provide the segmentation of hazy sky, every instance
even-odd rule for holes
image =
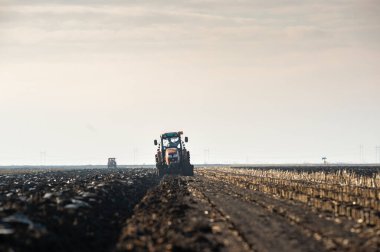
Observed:
[[[162,131],[183,130],[190,140],[188,146],[192,153],[193,162],[268,163],[295,162],[320,162],[323,155],[331,162],[361,162],[359,145],[364,147],[364,162],[375,162],[375,146],[380,144],[380,0],[335,0],[325,1],[297,0],[271,1],[251,0],[229,1],[225,0],[171,1],[164,0],[148,1],[33,0],[15,1],[0,0],[0,165],[41,163],[41,152],[46,152],[46,164],[105,164],[108,156],[116,156],[120,163],[154,163],[154,140]]]

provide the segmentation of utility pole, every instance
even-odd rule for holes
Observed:
[[[136,147],[133,151],[134,163],[134,165],[136,165],[136,161],[138,150]]]
[[[46,165],[46,151],[41,151],[40,154],[40,165],[41,167]]]
[[[360,145],[360,162],[363,163],[364,163],[364,150],[363,145]]]
[[[209,156],[210,150],[209,149],[205,149],[204,152],[204,162],[206,165],[209,161]]]

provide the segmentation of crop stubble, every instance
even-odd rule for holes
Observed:
[[[224,251],[250,250],[255,251],[380,251],[378,213],[378,175],[364,176],[342,171],[330,173],[296,172],[273,170],[219,168],[197,168],[195,178],[167,176],[155,190],[150,192],[136,208],[134,216],[128,221],[118,245],[118,250],[157,251],[197,251],[201,250]]]

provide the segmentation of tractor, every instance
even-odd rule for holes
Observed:
[[[160,143],[156,140],[153,141],[156,146],[158,145],[157,152],[155,156],[157,172],[160,177],[164,176],[166,174],[174,174],[188,176],[193,176],[194,172],[194,166],[190,162],[190,153],[185,147],[185,142],[188,143],[188,137],[185,137],[183,142],[182,139],[183,131],[177,132],[171,132],[165,133],[160,136]]]
[[[108,168],[117,168],[116,158],[109,158],[108,161]]]

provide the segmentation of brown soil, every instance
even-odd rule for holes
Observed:
[[[158,178],[154,175],[154,171],[149,169],[87,169],[83,170],[56,171],[46,172],[29,172],[0,175],[0,251],[109,251],[113,249],[126,219],[131,216],[133,208],[141,199],[148,189],[158,184]]]
[[[218,169],[198,169],[195,178],[168,176],[163,179],[158,187],[148,193],[143,200],[135,209],[135,214],[128,221],[124,229],[117,247],[119,251],[259,251],[380,251],[380,227],[356,221],[346,216],[337,215],[333,212],[324,210],[302,202],[262,192],[237,185],[236,178],[232,179],[227,176],[215,176],[215,173],[219,174]]]
[[[183,251],[380,251],[380,226],[378,222],[379,190],[375,187],[355,187],[339,184],[329,184],[306,180],[294,180],[283,177],[257,176],[253,173],[237,172],[232,169],[196,169],[195,177],[173,176],[166,176],[160,180],[153,169],[102,169],[38,172],[22,172],[0,175],[0,251]],[[355,198],[355,207],[349,204]],[[369,181],[360,179],[364,184]]]

